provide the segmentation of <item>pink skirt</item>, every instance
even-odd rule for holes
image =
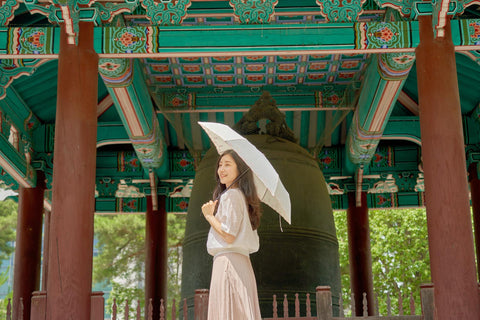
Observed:
[[[249,257],[236,253],[225,253],[219,255],[214,258],[209,296],[208,320],[261,320],[257,289],[255,277]]]

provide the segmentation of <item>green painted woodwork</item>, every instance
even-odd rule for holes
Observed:
[[[461,104],[461,111],[463,115],[469,114],[478,104],[480,97],[480,78],[478,75],[480,71],[480,66],[477,62],[462,54],[456,53],[456,68],[458,72],[459,93]],[[416,64],[414,64],[407,78],[404,89],[414,100],[418,101],[417,80]]]
[[[117,144],[122,143],[127,144],[131,143],[128,135],[123,124],[124,123],[109,122],[107,123],[99,123],[97,130],[97,145],[103,146],[104,145]]]
[[[146,209],[144,196],[151,194],[151,188],[148,176],[143,168],[140,160],[137,156],[136,152],[130,147],[130,151],[110,151],[108,147],[101,147],[97,153],[96,188],[97,212],[114,212],[113,208],[121,208],[126,212],[144,212]],[[165,195],[169,196],[167,211],[171,212],[186,212],[190,195],[191,183],[188,181],[195,176],[194,165],[194,161],[188,152],[182,151],[171,151],[168,159],[171,177],[174,178],[172,182],[160,181],[157,187],[157,194]],[[119,200],[119,198],[124,198],[124,200]]]
[[[166,208],[167,212],[186,212],[188,209],[189,202],[190,198],[181,197],[177,197],[173,198],[169,197],[167,202],[166,204]]]
[[[105,148],[99,149],[97,153],[97,170],[96,174],[98,178],[111,177],[115,177],[119,182],[121,178],[126,180],[139,179],[145,179],[148,177],[143,170],[142,165],[134,150],[128,145],[121,151],[116,151],[104,150]]]
[[[458,12],[464,12],[461,4],[462,1],[456,2],[458,1],[442,0],[432,0],[432,14],[431,12],[432,20],[432,25],[435,37],[444,37],[445,33],[446,20],[451,18]],[[425,13],[425,15],[430,15],[430,13]]]
[[[315,55],[304,55],[256,56],[238,57],[234,60],[227,57],[209,57],[184,59],[180,58],[144,59],[151,91],[158,92],[157,101],[161,106],[171,108],[191,108],[231,106],[250,106],[255,102],[252,97],[257,97],[263,91],[268,91],[275,95],[279,105],[292,107],[299,106],[305,101],[306,105],[325,106],[343,105],[333,97],[342,96],[346,86],[358,80],[359,74],[364,68],[367,55],[361,54]],[[290,96],[300,100],[296,103],[292,101],[287,102]],[[172,94],[171,90],[175,86],[180,88]],[[311,94],[315,85],[315,97]],[[309,102],[305,99],[316,99]],[[247,97],[251,97],[247,102]]]
[[[191,178],[195,178],[195,160],[188,151],[178,151],[174,152],[172,151],[169,153],[170,157],[170,170],[172,178],[185,178],[183,177]]]
[[[367,194],[367,206],[373,209],[377,208],[381,209],[392,208],[404,207],[408,207],[409,205],[417,207],[424,207],[424,197],[423,192],[418,193],[414,192],[412,193],[394,193],[372,194]],[[332,208],[335,210],[344,210],[348,205],[348,201],[347,197],[341,196],[332,196]]]
[[[134,150],[126,151],[107,151],[102,148],[97,152],[96,189],[96,197],[100,202],[109,200],[122,208],[123,212],[136,212],[132,205],[138,203],[139,199],[145,196],[143,189],[150,186],[148,177],[142,167],[141,163]],[[132,183],[132,179],[140,179],[143,183]],[[137,206],[136,209],[140,210],[146,208],[143,206]],[[130,208],[128,205],[122,206],[126,203],[130,203]],[[132,201],[126,200],[136,198]]]
[[[460,20],[461,28],[461,29],[465,31],[465,32],[462,36],[463,41],[464,41],[469,44],[473,44],[477,45],[480,44],[480,19],[477,19],[473,20]],[[452,31],[452,36],[454,35]]]
[[[134,0],[126,0],[122,3],[114,3],[108,2],[104,4],[101,2],[94,2],[94,6],[99,15],[99,17],[103,24],[107,24],[111,22],[115,17],[121,13],[128,12],[128,13],[132,12],[138,5],[138,1]]]
[[[387,145],[386,142],[381,142],[377,149],[375,150],[373,158],[369,165],[369,173],[372,175],[383,175],[384,173],[393,172],[394,175],[404,172],[418,171],[418,167],[420,163],[420,146],[410,143]],[[328,182],[333,180],[338,176],[347,176],[342,161],[346,156],[344,147],[324,147],[317,157],[321,169]],[[346,184],[353,182],[353,175],[350,181]],[[339,180],[338,185],[345,184]]]
[[[470,58],[472,60],[476,62],[480,65],[480,51],[471,51],[467,52],[460,52]]]
[[[115,2],[76,0],[71,3],[72,21],[96,21],[94,49],[102,56],[99,64],[104,81],[99,81],[99,103],[116,88],[130,87],[123,96],[134,102],[139,125],[145,134],[133,136],[124,113],[113,106],[98,118],[97,212],[144,212],[146,207],[144,195],[152,194],[147,169],[155,154],[163,154],[161,170],[157,171],[157,193],[167,195],[167,211],[184,213],[189,201],[187,184],[193,179],[202,155],[210,146],[209,138],[194,124],[199,120],[234,124],[265,90],[270,92],[285,115],[287,124],[299,138],[299,144],[317,158],[323,170],[334,208],[345,209],[347,205],[345,190],[354,191],[356,187],[353,175],[355,168],[345,148],[345,130],[351,127],[355,109],[364,130],[372,120],[371,114],[382,109],[373,90],[383,93],[388,81],[405,81],[403,91],[415,103],[418,99],[413,51],[419,42],[417,21],[410,21],[420,14],[431,14],[433,10],[431,3],[409,1],[364,1],[342,2],[313,0],[305,1],[164,1],[160,2],[131,0]],[[19,131],[19,152],[5,155],[11,164],[0,170],[0,179],[14,189],[19,187],[7,173],[26,175],[21,164],[29,159],[32,167],[46,172],[47,188],[51,188],[52,160],[57,82],[57,61],[59,49],[59,27],[47,25],[46,16],[55,24],[63,19],[59,6],[68,4],[64,0],[51,3],[28,0],[15,11],[16,0],[5,0],[0,9],[0,91],[5,92],[0,102],[4,140],[10,139],[10,124]],[[362,188],[370,193],[367,200],[369,207],[423,206],[423,184],[420,170],[420,132],[418,119],[411,107],[403,105],[394,97],[382,132],[378,136],[367,130],[356,133],[365,135],[370,146],[368,157],[363,158],[365,175]],[[462,14],[474,1],[450,1],[450,14],[454,11],[458,19],[452,20],[452,35],[455,45],[466,51],[456,55],[459,87],[464,126],[467,161],[477,162],[479,138],[480,66],[480,20],[476,14]],[[125,166],[122,172],[118,168],[119,158],[126,163],[139,162],[139,167]],[[368,105],[370,111],[360,116],[359,105]],[[401,11],[365,11],[379,9],[377,5]],[[378,64],[371,63],[370,56],[378,53]],[[406,150],[400,151],[398,141],[404,141]],[[263,5],[250,12],[254,2]],[[116,15],[125,25],[112,20]],[[375,71],[380,80],[369,77]],[[401,12],[408,21],[399,21]],[[405,65],[414,63],[411,72]]]
[[[106,123],[117,122],[121,122],[119,115],[112,103],[112,105],[109,108],[98,117],[98,122],[101,123],[105,122]]]
[[[102,59],[99,63],[99,70],[110,94],[114,102],[114,104],[140,160],[145,169],[160,169],[159,173],[164,176],[166,165],[166,147],[155,113],[147,87],[138,60],[132,61],[129,59]]]
[[[405,117],[396,116],[390,118],[386,126],[382,137],[385,139],[393,140],[391,139],[410,141],[417,144],[417,145],[421,145],[420,123],[418,117],[404,116]]]
[[[2,189],[9,190],[18,190],[19,188],[19,183],[6,171],[2,168],[0,166],[0,186]]]
[[[109,198],[96,198],[96,204],[95,209],[97,213],[108,213],[110,214],[118,212],[129,213],[144,213],[146,210],[146,198],[123,198],[119,199]],[[171,213],[180,213],[185,214],[188,207],[189,202],[189,198],[167,198],[166,203],[166,212]]]
[[[10,21],[13,20],[15,10],[19,7],[20,3],[18,0],[4,0],[6,1],[2,1],[0,8],[0,25],[5,26],[7,26]]]
[[[179,0],[175,1],[171,0],[165,0],[158,3],[152,0],[142,0],[141,3],[142,7],[145,8],[147,16],[150,21],[153,25],[180,25],[187,14],[187,10],[191,4],[191,0]]]
[[[46,154],[53,153],[54,147],[54,136],[55,128],[54,124],[42,124],[34,130],[32,138],[33,147],[36,153],[36,157],[39,154]]]
[[[326,21],[331,22],[356,22],[362,12],[362,8],[366,1],[367,0],[315,0],[320,7],[321,15],[325,17]]]
[[[0,101],[0,161],[2,168],[18,181],[19,184],[25,187],[35,186],[36,182],[36,175],[31,165],[31,162],[34,156],[34,148],[32,139],[34,130],[40,126],[40,122],[24,103],[17,93],[11,86],[6,89],[6,97]]]
[[[98,36],[103,39],[102,48],[106,48],[112,53],[128,53],[132,52],[145,53],[151,53],[188,52],[192,53],[207,52],[221,52],[226,53],[234,51],[247,52],[253,49],[259,52],[271,51],[318,50],[349,49],[367,49],[365,42],[355,42],[354,39],[375,39],[374,33],[371,35],[365,31],[371,24],[375,27],[378,23],[367,23],[357,23],[358,28],[352,28],[353,24],[347,23],[342,23],[315,25],[306,24],[297,26],[271,25],[258,26],[254,25],[208,27],[207,26],[175,27],[164,27],[160,29],[153,27],[137,27],[128,29],[139,40],[130,44],[125,48],[126,42],[121,40],[118,28],[103,28],[103,34]],[[416,34],[416,23],[411,23],[392,23],[391,27],[406,32]],[[412,44],[407,42],[391,43],[391,48],[413,48],[416,44],[413,38]],[[155,41],[158,31],[162,34],[159,42]],[[97,52],[108,53],[96,47]]]
[[[48,17],[49,23],[64,23],[70,44],[78,44],[79,21],[83,21],[92,22],[96,24],[104,23],[109,24],[117,14],[128,12],[132,12],[138,5],[138,0],[127,0],[123,3],[103,3],[92,0],[85,1],[81,0],[52,0],[48,5],[38,3],[38,0],[25,0],[24,2],[27,9],[32,13],[38,13]]]
[[[391,146],[381,142],[373,157],[368,169],[370,176],[377,177],[364,179],[364,191],[377,193],[385,189],[386,184],[395,187],[397,191],[388,197],[399,201],[385,203],[382,197],[372,195],[371,199],[376,199],[379,203],[372,202],[372,207],[419,206],[418,197],[411,196],[417,193],[417,188],[423,188],[423,182],[418,180],[421,174],[418,170],[420,162],[420,147],[413,144],[403,144]],[[105,151],[103,146],[97,153],[97,212],[113,212],[117,201],[117,191],[136,190],[141,194],[150,194],[150,185],[140,162],[133,149],[129,152],[117,151]],[[160,181],[157,192],[168,196],[169,206],[168,212],[184,212],[188,209],[189,198],[183,190],[187,185],[187,180],[195,178],[195,160],[188,151],[169,151],[169,164],[171,177],[178,182],[168,183]],[[324,147],[318,156],[318,163],[322,170],[329,188],[329,192],[332,199],[341,199],[340,203],[335,204],[334,209],[346,209],[348,204],[346,197],[346,191],[354,191],[356,187],[352,176],[348,177],[342,162],[346,156],[344,147]],[[42,170],[51,171],[51,157],[43,159],[45,166]],[[337,180],[337,176],[346,176],[349,178]],[[133,183],[134,179],[144,181],[141,183]],[[136,207],[140,213],[144,205]],[[139,199],[133,202],[143,201]]]
[[[394,53],[390,54],[374,55],[365,76],[362,89],[358,101],[354,117],[348,133],[346,148],[348,151],[350,161],[357,166],[363,166],[368,164],[371,160],[385,128],[388,122],[388,119],[413,63],[414,59],[411,55]]]
[[[0,108],[3,114],[4,115],[8,115],[8,123],[14,126],[19,133],[23,136],[28,136],[28,140],[30,140],[32,133],[40,124],[39,120],[32,112],[22,99],[18,92],[11,87],[7,87],[5,91],[6,95],[5,95],[4,99],[0,100]]]
[[[251,92],[250,88],[243,88],[247,92],[236,91],[228,93],[207,94],[209,93],[181,95],[183,94],[160,93],[157,97],[161,110],[166,112],[183,111],[188,111],[207,112],[214,109],[218,112],[227,112],[233,108],[243,108],[245,112],[260,97],[261,92]],[[307,92],[307,87],[305,87],[302,93],[293,92],[289,93],[277,87],[277,92],[273,91],[271,96],[277,101],[277,106],[280,110],[285,109],[292,111],[296,109],[300,111],[305,108],[317,108],[318,110],[337,109],[341,109],[345,108],[351,110],[352,108],[344,98],[347,88],[345,85],[318,85],[313,88],[311,86],[310,90],[315,89],[319,91]],[[198,88],[192,88],[191,91],[195,90]]]
[[[29,159],[26,159],[25,152],[24,154],[26,148],[30,149],[29,144],[25,144],[24,140],[20,138],[18,150],[9,142],[8,137],[9,133],[2,132],[0,135],[0,161],[2,169],[17,181],[23,187],[36,187],[36,174],[30,163]],[[3,114],[2,116],[2,123],[3,121]]]
[[[41,14],[47,17],[51,23],[58,23],[65,22],[63,15],[63,10],[67,10],[69,14],[68,18],[73,25],[75,32],[78,32],[78,21],[88,21],[98,23],[110,23],[116,15],[123,13],[131,13],[140,3],[136,0],[126,0],[122,2],[106,2],[106,3],[94,1],[72,0],[54,0],[47,5],[36,0],[25,0],[24,2],[28,10],[32,13],[36,13]]]
[[[243,24],[262,24],[270,22],[275,12],[275,7],[279,1],[277,0],[229,0],[230,5],[234,11],[234,16]]]
[[[413,12],[415,18],[422,15],[433,15],[432,22],[432,27],[437,26],[437,22],[435,16],[440,14],[441,6],[443,1],[437,1],[435,0],[430,3],[423,3],[420,1],[414,2],[413,7]],[[464,1],[452,1],[448,3],[448,7],[447,12],[448,16],[452,16],[458,13],[462,13],[464,9]]]
[[[15,82],[11,85],[29,108],[42,123],[55,123],[55,114],[57,83],[57,79],[58,65],[57,60],[49,60],[39,66],[33,74],[29,76],[23,76],[13,81]]]
[[[12,82],[15,79],[22,76],[29,75],[33,74],[37,69],[37,68],[48,60],[34,59],[23,59],[19,60],[13,59],[0,59],[0,100],[4,98],[7,94],[6,90]]]
[[[166,146],[161,133],[158,122],[154,116],[153,130],[149,136],[139,137],[132,137],[130,138],[138,156],[142,163],[145,168],[154,169],[160,169],[156,172],[158,172],[162,178],[169,174],[166,172],[167,168],[167,163],[165,160],[167,151]]]
[[[107,27],[95,29],[95,49],[98,53],[105,54],[162,53],[166,54],[170,52],[213,52],[250,51],[252,47],[262,46],[255,51],[284,50],[288,51],[300,50],[363,49],[354,44],[355,34],[362,31],[352,29],[353,24],[326,24],[322,25],[305,25],[292,28],[271,25],[261,27],[248,25],[240,27],[229,26],[205,27],[134,27]],[[50,27],[36,27],[34,28],[0,28],[0,54],[13,54],[17,55],[28,54],[58,54],[58,28]],[[161,29],[162,35],[159,43],[157,35]],[[239,38],[238,33],[244,34]],[[407,31],[410,25],[406,24]]]
[[[32,167],[36,170],[42,171],[45,176],[46,192],[45,194],[47,199],[50,200],[51,205],[51,197],[53,181],[53,152],[36,152],[34,160],[32,162]]]
[[[375,0],[375,1],[379,7],[384,8],[388,7],[397,10],[403,17],[415,19],[420,15],[432,15],[437,9],[432,6],[432,2],[421,1],[403,0]],[[453,15],[458,13],[462,13],[464,9],[464,1],[450,1],[448,7],[448,14]],[[437,3],[441,3],[441,1],[436,1]]]
[[[415,55],[412,53],[389,53],[385,54],[380,54],[378,57],[378,70],[383,80],[388,80],[395,81],[402,80],[406,79],[415,60]]]
[[[220,26],[210,27],[206,26],[176,27],[111,27],[95,28],[95,50],[106,57],[116,54],[127,56],[139,54],[157,54],[168,55],[174,53],[185,53],[201,55],[212,53],[251,52],[252,50],[260,54],[264,52],[294,52],[310,50],[320,51],[335,50],[362,50],[383,49],[414,49],[419,42],[417,21],[410,22],[370,22],[309,24],[289,26],[283,25],[264,25]],[[58,54],[59,28],[51,27],[35,27],[11,28],[1,27],[0,32],[0,56],[4,55],[29,56],[34,55],[50,57]],[[478,31],[473,27],[480,20],[452,20],[452,32],[455,46],[477,46]],[[162,36],[158,37],[160,31]]]
[[[472,112],[470,116],[463,118],[464,137],[466,141],[466,145],[471,145],[480,143],[480,103]]]
[[[102,78],[107,85],[107,87],[125,87],[131,84],[133,79],[132,74],[133,70],[132,59],[101,58],[99,61],[99,72]]]
[[[477,166],[477,170],[480,168],[480,148],[477,147],[479,146],[474,146],[476,147],[471,147],[467,148],[466,161],[467,159],[467,168],[469,168],[469,166],[473,164]],[[477,171],[477,176],[479,176],[480,178],[480,173]]]
[[[407,0],[375,0],[380,8],[384,8],[388,7],[396,10],[405,18],[415,19],[419,16],[432,16],[432,26],[435,36],[443,37],[444,35],[445,19],[451,19],[453,16],[462,14],[468,6],[478,3],[472,0],[462,1],[464,0],[456,0],[452,1],[448,0],[417,1]]]

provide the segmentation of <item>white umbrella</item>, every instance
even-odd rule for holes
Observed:
[[[215,146],[219,154],[223,154],[226,150],[234,150],[245,162],[249,166],[253,173],[256,188],[259,199],[276,211],[290,224],[291,222],[291,206],[289,194],[283,185],[278,174],[264,154],[246,139],[228,126],[223,124],[210,122],[198,122],[210,138]]]

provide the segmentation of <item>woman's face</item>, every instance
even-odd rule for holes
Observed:
[[[229,187],[237,177],[239,173],[238,172],[237,166],[233,158],[230,154],[226,154],[220,159],[219,164],[217,169],[217,173],[220,179],[221,183],[226,185],[226,187]]]

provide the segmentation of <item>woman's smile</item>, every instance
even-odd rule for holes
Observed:
[[[233,158],[230,154],[225,154],[221,159],[218,166],[217,172],[220,179],[220,182],[228,187],[230,186],[237,177],[238,175],[238,171],[237,166]]]

